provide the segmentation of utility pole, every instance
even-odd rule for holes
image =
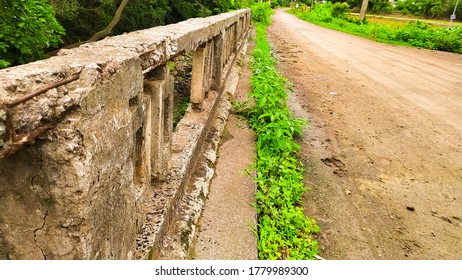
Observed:
[[[456,19],[455,13],[459,2],[459,0],[457,0],[453,13],[450,17],[450,25],[451,25],[453,20]]]
[[[366,14],[368,3],[369,0],[363,0],[360,12],[359,18],[361,21],[364,20]]]

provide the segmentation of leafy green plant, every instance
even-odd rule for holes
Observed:
[[[43,57],[45,50],[51,47],[57,47],[61,42],[61,37],[64,33],[64,29],[55,19],[52,8],[46,0],[16,0],[10,1],[0,0],[0,12],[2,20],[0,22],[0,69],[10,65],[14,65],[26,63]]]
[[[12,64],[2,59],[0,59],[0,69],[3,68],[5,68],[9,66],[10,65]]]
[[[257,3],[251,6],[252,14],[252,19],[257,22],[267,25],[271,23],[270,17],[273,12],[270,3],[266,2],[261,2],[263,3]]]
[[[406,0],[402,1],[397,1],[395,9],[404,14],[410,13],[416,16],[420,16],[431,17],[439,16],[443,14],[443,5],[442,1],[438,0]]]
[[[233,107],[233,111],[238,114],[247,114],[249,111],[249,100],[241,101],[231,100],[231,103]]]
[[[253,107],[245,111],[251,127],[255,130],[257,136],[256,149],[257,147],[256,172],[254,179],[258,186],[256,197],[256,204],[258,216],[258,246],[260,259],[313,259],[317,251],[317,245],[311,235],[319,230],[314,220],[306,218],[300,205],[302,195],[307,189],[303,183],[303,165],[297,158],[300,148],[295,142],[293,138],[295,134],[302,134],[301,126],[305,125],[306,121],[295,118],[288,108],[286,100],[288,96],[286,92],[291,86],[284,77],[279,74],[275,68],[275,63],[270,54],[270,47],[266,39],[264,24],[257,24],[257,30],[256,47],[253,53],[253,74],[251,78],[252,92],[250,96]]]
[[[393,10],[393,8],[389,0],[369,0],[368,10],[373,13],[383,13],[388,14],[392,12]]]
[[[178,108],[174,111],[173,116],[173,126],[176,127],[185,114],[189,106],[190,102],[190,97],[188,96],[179,96],[177,103],[178,103]]]
[[[349,10],[349,6],[346,2],[340,3],[341,2],[337,2],[332,5],[332,16],[338,18],[347,18],[348,16]]]

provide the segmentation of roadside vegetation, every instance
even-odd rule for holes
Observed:
[[[456,27],[438,27],[427,24],[420,21],[411,21],[405,25],[399,24],[394,25],[379,23],[368,22],[367,20],[361,21],[352,17],[349,15],[350,7],[346,2],[340,3],[338,2],[333,4],[329,3],[316,5],[311,11],[303,6],[291,10],[291,13],[302,19],[322,26],[368,38],[373,40],[417,47],[458,53],[462,53],[462,26]]]
[[[397,0],[392,2],[388,0],[369,0],[367,12],[374,14],[388,14],[398,16],[413,16],[423,18],[443,18],[447,20],[454,11],[459,20],[462,16],[462,7],[459,5],[456,9],[457,0]],[[343,2],[347,3],[353,12],[358,12],[362,4],[362,0],[332,0],[330,1],[333,5],[338,2]],[[308,5],[308,1],[304,1]]]
[[[51,5],[44,1],[27,1],[29,2],[15,0],[8,4],[6,0],[0,0],[0,69],[13,65],[27,63],[36,59],[43,57],[47,48],[59,46],[62,42],[61,37],[65,33],[64,29],[57,21],[54,16]]]
[[[68,48],[75,47],[83,43],[94,41],[110,36],[141,29],[178,22],[193,17],[204,17],[251,5],[255,1],[237,0],[0,0],[0,69],[26,63],[44,58],[48,55],[56,53],[58,49],[64,47]]]
[[[312,234],[319,230],[314,220],[306,217],[300,204],[302,195],[307,189],[303,183],[303,167],[301,162],[297,157],[300,147],[294,142],[294,136],[301,133],[301,127],[307,123],[293,116],[286,103],[287,91],[291,89],[290,83],[276,71],[274,59],[270,55],[270,47],[266,37],[266,27],[270,22],[269,17],[272,11],[268,2],[253,6],[253,19],[257,24],[256,47],[252,55],[253,59],[252,65],[253,75],[251,79],[252,92],[250,96],[252,108],[245,111],[251,127],[256,132],[257,140],[256,144],[257,152],[257,157],[255,165],[256,172],[255,181],[258,187],[256,195],[256,205],[258,216],[257,238],[258,242],[259,258],[265,260],[288,259],[313,259],[317,253],[317,243],[312,238]]]

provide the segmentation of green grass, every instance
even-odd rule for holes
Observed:
[[[366,16],[368,23],[378,23],[382,24],[396,27],[398,26],[403,27],[408,23],[412,21],[419,21],[430,24],[432,28],[433,27],[437,28],[442,26],[447,27],[457,27],[462,26],[462,22],[458,22],[454,21],[450,26],[450,22],[448,20],[428,19],[420,17],[415,16],[413,17],[408,15],[404,17],[400,14],[384,15],[371,14],[367,14]],[[355,13],[349,13],[353,17],[359,17],[359,14]]]
[[[402,23],[387,21],[386,24],[378,19],[371,19],[370,22],[363,22],[347,16],[337,17],[332,16],[332,5],[328,3],[321,5],[317,5],[313,11],[301,10],[292,9],[291,13],[304,20],[329,28],[382,42],[397,44],[458,53],[462,53],[462,26],[454,27],[438,27],[423,23],[419,21],[413,21],[406,23],[403,27]]]
[[[403,28],[407,26],[409,22],[410,21],[400,21],[382,17],[367,17],[367,21],[369,24],[373,24],[387,26],[393,28]]]
[[[312,234],[319,230],[314,220],[306,217],[300,204],[302,195],[307,189],[303,183],[303,167],[301,161],[297,158],[300,148],[295,142],[293,138],[295,134],[302,134],[301,126],[305,125],[306,121],[295,118],[288,108],[286,100],[288,96],[286,92],[290,85],[284,77],[279,74],[275,68],[275,63],[270,54],[270,46],[266,39],[266,26],[262,24],[257,24],[256,47],[252,55],[253,59],[252,67],[253,73],[251,79],[252,91],[250,97],[255,105],[246,112],[251,127],[255,130],[257,138],[256,144],[257,150],[257,157],[255,165],[256,171],[255,181],[258,187],[256,195],[256,205],[258,216],[258,242],[259,258],[264,260],[287,259],[313,259],[317,252],[317,243],[312,238]]]

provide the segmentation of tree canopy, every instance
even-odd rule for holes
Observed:
[[[240,7],[242,1],[228,0],[130,0],[121,14],[120,20],[112,30],[112,34],[114,35],[155,26],[178,22],[193,17],[204,17],[228,11]],[[63,25],[67,32],[64,41],[69,44],[75,42],[87,40],[97,32],[104,29],[110,23],[114,16],[117,9],[123,1],[118,0],[49,0],[56,12],[56,18]]]
[[[56,47],[61,43],[61,36],[65,34],[64,28],[58,22],[54,17],[52,7],[47,0],[0,0],[0,13],[1,17],[0,24],[0,68],[6,67],[11,64],[20,64],[29,62],[40,58],[44,56],[44,51],[49,48]]]
[[[388,0],[369,0],[368,12],[375,13],[390,13],[394,11],[398,11],[404,15],[408,15],[430,17],[443,17],[448,19],[456,7],[457,0],[395,0],[393,3]],[[351,8],[360,8],[363,0],[331,0],[333,3],[338,2],[347,2]],[[462,17],[462,6],[460,2],[455,12],[457,19]]]
[[[232,0],[82,0],[0,0],[0,68],[29,62],[43,57],[46,52],[61,45],[69,45],[81,42],[96,40],[107,35],[115,35],[127,32],[180,21],[193,17],[204,17],[241,7],[245,3],[254,1]]]

